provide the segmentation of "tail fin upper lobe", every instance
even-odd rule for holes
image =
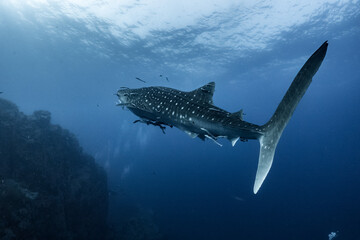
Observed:
[[[260,148],[258,167],[253,190],[256,195],[266,177],[271,167],[277,144],[283,131],[290,119],[296,107],[305,93],[311,82],[313,77],[319,68],[326,54],[328,44],[326,40],[313,54],[306,62],[296,76],[288,90],[270,120],[264,125],[262,127],[264,131],[264,135],[259,138]]]

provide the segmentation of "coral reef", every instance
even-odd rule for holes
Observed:
[[[92,157],[84,154],[75,137],[68,131],[57,125],[51,124],[51,114],[46,111],[36,111],[30,116],[21,113],[13,103],[0,98],[0,239],[105,239],[107,231],[106,223],[108,206],[108,199],[107,180],[105,171],[97,165]]]

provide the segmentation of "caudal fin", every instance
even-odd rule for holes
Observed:
[[[256,194],[260,188],[268,173],[271,167],[277,144],[283,131],[290,119],[296,107],[305,93],[311,82],[313,77],[319,68],[326,54],[328,44],[326,40],[313,54],[306,62],[296,76],[288,90],[271,118],[262,128],[264,131],[264,135],[260,137],[259,141],[260,143],[260,149],[258,165],[253,191]]]

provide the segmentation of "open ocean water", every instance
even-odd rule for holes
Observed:
[[[52,122],[74,133],[85,152],[94,157],[97,163],[105,169],[108,179],[109,203],[107,223],[115,239],[225,240],[322,240],[360,240],[360,234],[360,46],[360,2],[356,0],[256,1],[214,0],[210,1],[112,0],[90,0],[86,1],[66,0],[0,0],[0,97],[13,102],[27,115],[38,109],[51,112]],[[252,190],[256,172],[259,148],[258,141],[239,142],[233,148],[228,140],[219,140],[221,147],[208,140],[192,139],[177,128],[167,128],[165,134],[157,127],[139,123],[133,124],[138,118],[129,111],[116,106],[117,97],[113,95],[121,87],[136,88],[154,86],[164,86],[186,91],[191,91],[211,81],[216,82],[214,104],[230,112],[244,111],[244,120],[261,125],[268,121],[297,73],[308,58],[327,39],[329,44],[326,57],[280,139],[271,170],[259,192],[255,195]]]

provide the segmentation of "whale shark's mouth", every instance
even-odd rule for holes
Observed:
[[[115,102],[116,106],[127,106],[128,104],[128,99],[127,95],[129,94],[125,93],[124,93],[120,90],[114,95],[118,96],[118,100]]]
[[[135,92],[131,92],[130,90],[126,88],[127,89],[121,89],[115,94],[118,96],[118,100],[119,99],[117,104],[124,105],[128,105],[132,104],[136,100],[139,95],[139,94]]]
[[[127,90],[120,90],[115,94],[117,95],[119,100],[118,101],[119,104],[126,104],[130,102],[129,95],[129,93],[125,92]]]
[[[121,99],[120,95],[118,101],[116,101],[115,105],[116,103],[116,107],[117,106],[127,107],[131,105],[132,104],[128,102],[124,99]]]
[[[130,92],[129,93],[128,89],[120,89],[115,95],[119,96],[118,97],[118,101],[116,102],[116,106],[129,107],[135,107],[134,101],[136,100],[136,96],[139,94]]]

